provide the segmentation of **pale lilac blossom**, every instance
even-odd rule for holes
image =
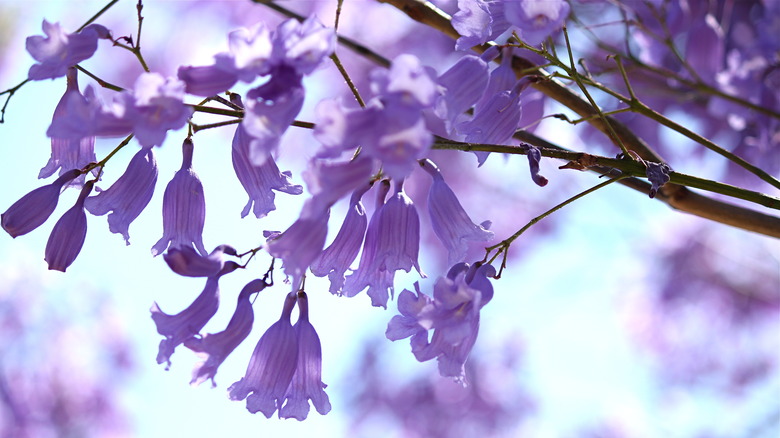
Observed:
[[[38,188],[28,193],[13,204],[0,216],[0,222],[4,230],[14,238],[28,233],[40,226],[49,218],[56,208],[63,186],[79,176],[81,172],[77,169],[73,169],[64,173],[52,183]]]
[[[212,386],[216,388],[215,376],[218,368],[227,357],[250,334],[254,319],[254,315],[250,298],[254,294],[260,292],[269,286],[263,279],[256,279],[246,284],[239,294],[235,311],[225,330],[215,334],[210,333],[199,337],[191,337],[184,341],[184,346],[196,352],[203,360],[194,367],[191,384],[198,385],[208,379],[212,380]]]
[[[267,247],[268,253],[274,257],[282,259],[285,273],[294,278],[293,284],[297,284],[309,266],[323,249],[327,235],[327,226],[329,215],[329,209],[312,209],[312,201],[310,200],[305,203],[300,216],[290,227],[279,236],[269,241]]]
[[[464,51],[493,40],[508,30],[510,26],[504,15],[504,2],[500,0],[458,0],[458,10],[452,17],[452,25],[461,36],[456,42],[456,50]]]
[[[181,168],[176,173],[166,188],[163,200],[163,236],[152,248],[153,257],[162,253],[167,249],[192,245],[204,256],[208,254],[202,242],[202,236],[205,220],[205,201],[203,187],[198,177],[192,169],[192,161],[194,146],[189,136],[183,143],[183,159]]]
[[[317,333],[309,320],[308,297],[302,290],[298,295],[297,303],[299,310],[299,319],[293,327],[297,336],[298,350],[297,366],[291,382],[285,395],[284,404],[279,410],[279,417],[284,418],[294,418],[301,421],[307,418],[310,408],[309,399],[319,414],[324,415],[331,411],[331,406],[328,396],[323,389],[328,386],[322,382],[321,374],[322,360],[321,344]]]
[[[325,27],[313,14],[301,23],[293,18],[281,23],[274,34],[272,64],[283,65],[293,68],[299,75],[308,75],[321,65],[328,57],[334,53],[336,44],[336,36],[334,29]]]
[[[56,270],[64,272],[75,260],[82,248],[85,240],[87,229],[87,221],[84,209],[84,201],[93,188],[94,181],[88,181],[84,185],[74,206],[64,213],[55,225],[48,239],[45,251],[45,260],[48,264],[49,270]]]
[[[218,283],[220,278],[241,266],[234,262],[226,262],[219,272],[207,278],[206,284],[203,290],[191,305],[177,314],[173,315],[167,314],[161,310],[156,302],[152,305],[150,312],[159,334],[163,335],[164,339],[160,343],[156,360],[158,364],[166,363],[166,369],[170,368],[171,362],[170,358],[177,346],[195,337],[211,318],[216,314],[219,304],[219,290]]]
[[[511,25],[516,27],[521,40],[531,46],[537,46],[546,38],[562,28],[563,24],[569,13],[570,7],[566,0],[521,0],[517,1],[505,1],[505,18]]]
[[[165,78],[157,73],[142,73],[136,81],[133,93],[124,92],[114,104],[113,110],[116,116],[125,120],[132,124],[132,131],[137,141],[144,147],[159,146],[164,142],[167,131],[183,128],[193,113],[193,109],[183,103],[185,83],[175,78]]]
[[[256,346],[249,362],[245,376],[231,385],[228,389],[230,399],[236,401],[247,399],[247,409],[252,413],[261,412],[269,419],[281,406],[296,370],[298,362],[298,336],[290,321],[291,313],[296,304],[297,296],[295,292],[291,292],[286,297],[280,319],[269,328],[263,335]]]
[[[184,246],[176,248],[170,248],[163,256],[166,263],[176,274],[189,277],[209,277],[218,273],[225,264],[224,255],[237,256],[236,250],[232,247],[228,245],[220,245],[213,250],[208,256],[201,256],[192,246]]]
[[[42,26],[45,36],[36,35],[28,37],[26,41],[26,49],[38,63],[30,67],[28,74],[28,79],[35,80],[52,79],[65,76],[69,68],[91,57],[97,49],[97,41],[101,38],[109,38],[109,31],[103,26],[96,24],[89,25],[80,32],[70,34],[65,32],[58,23],[50,23],[44,19]]]
[[[438,167],[431,161],[426,159],[420,162],[422,167],[433,179],[428,196],[428,208],[430,215],[432,229],[442,243],[448,251],[448,263],[451,265],[455,263],[464,261],[467,253],[469,242],[486,242],[492,240],[495,233],[488,231],[491,221],[485,221],[480,225],[474,224],[469,216],[463,208],[455,194],[444,180]]]
[[[98,216],[111,212],[108,216],[109,230],[113,233],[121,234],[129,246],[129,226],[141,213],[146,207],[152,198],[156,184],[158,173],[156,161],[152,149],[141,149],[132,158],[124,174],[108,189],[95,196],[89,197],[85,202],[86,209],[91,213]]]

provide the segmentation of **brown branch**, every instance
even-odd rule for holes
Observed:
[[[713,199],[694,193],[686,187],[674,184],[666,184],[656,198],[679,210],[718,222],[780,239],[780,218]],[[585,118],[597,129],[608,135],[608,123],[626,147],[635,152],[645,160],[656,162],[664,161],[651,147],[625,125],[611,117],[598,117],[598,111],[590,104],[528,59],[515,55],[512,60],[515,71],[526,75],[533,74],[546,79],[532,83],[533,87],[577,113],[580,117]],[[449,15],[425,0],[376,0],[390,4],[403,12],[414,20],[438,30],[451,38],[456,39],[460,36],[451,25]],[[490,47],[488,44],[472,48],[481,54]],[[631,185],[642,192],[641,181],[631,181]]]

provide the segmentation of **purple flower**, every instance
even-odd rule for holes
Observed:
[[[181,168],[176,173],[166,188],[163,200],[163,237],[152,247],[152,254],[155,256],[160,254],[170,247],[176,247],[193,245],[203,256],[208,255],[202,243],[202,235],[205,219],[205,203],[203,187],[199,179],[192,169],[192,158],[194,146],[189,136],[183,143],[183,160]]]
[[[306,294],[301,291],[298,295],[299,318],[294,327],[298,342],[298,356],[296,369],[289,387],[285,395],[285,403],[279,410],[279,417],[284,418],[295,418],[300,421],[306,419],[310,410],[309,399],[319,414],[326,415],[331,409],[329,398],[323,389],[328,386],[322,382],[321,376],[322,356],[320,340],[314,328],[309,321],[308,314],[308,300]]]
[[[323,249],[327,233],[327,224],[329,217],[329,210],[315,209],[311,208],[312,203],[310,199],[304,206],[300,216],[284,233],[268,242],[267,249],[268,253],[274,257],[281,258],[284,263],[285,273],[294,278],[293,284],[296,286],[301,277],[309,266]]]
[[[670,177],[669,172],[671,172],[671,168],[667,164],[663,163],[646,162],[646,175],[652,186],[649,195],[650,198],[654,198],[660,188],[668,182],[670,181]]]
[[[352,195],[346,217],[337,235],[329,247],[322,251],[319,255],[311,264],[310,269],[315,276],[321,277],[328,275],[331,283],[329,291],[335,294],[340,292],[344,283],[344,274],[358,255],[367,226],[367,219],[365,210],[361,202],[362,195],[372,186],[366,183],[362,188],[355,191]]]
[[[469,241],[480,242],[486,242],[492,239],[494,234],[486,229],[490,227],[490,221],[486,221],[479,225],[474,224],[459,202],[456,196],[444,180],[437,166],[431,160],[422,160],[421,167],[432,176],[433,180],[428,196],[428,207],[430,215],[432,228],[439,239],[448,251],[448,263],[452,264],[463,261],[466,255]]]
[[[249,157],[252,163],[259,166],[264,164],[269,155],[276,152],[281,136],[295,119],[302,107],[305,93],[301,83],[301,77],[291,69],[285,66],[275,70],[267,83],[248,91],[244,118],[241,124],[251,139],[249,147]]]
[[[102,38],[108,38],[109,32],[105,27],[95,24],[88,26],[80,32],[68,35],[60,26],[58,22],[53,24],[45,20],[41,26],[46,36],[29,36],[26,41],[26,49],[38,63],[30,67],[28,74],[28,79],[35,80],[52,79],[65,76],[69,68],[91,57],[97,49],[97,39]]]
[[[284,65],[292,68],[300,75],[308,75],[321,65],[324,60],[334,53],[336,42],[336,35],[333,28],[325,28],[313,14],[301,23],[294,19],[290,19],[280,24],[274,35],[273,44],[273,52],[272,63],[280,65]]]
[[[173,78],[166,78],[156,73],[142,73],[136,81],[133,93],[124,92],[115,104],[114,113],[119,117],[130,122],[136,139],[144,148],[162,144],[168,130],[178,129],[184,126],[192,115],[193,109],[183,103],[185,83]]]
[[[409,272],[413,266],[423,277],[418,263],[419,241],[419,217],[413,204],[403,191],[402,184],[396,183],[394,195],[384,204],[384,198],[389,188],[388,183],[383,182],[379,190],[378,207],[369,224],[361,257],[359,268],[346,278],[343,290],[345,296],[353,296],[368,287],[368,293],[372,301],[372,305],[386,307],[389,294],[392,295],[395,270],[402,269]]]
[[[14,238],[28,233],[43,224],[55,210],[57,205],[59,196],[64,185],[82,174],[77,168],[66,172],[52,183],[38,188],[30,192],[14,203],[0,217],[0,222],[4,230]]]
[[[298,336],[290,321],[291,312],[295,306],[297,297],[295,292],[287,294],[280,319],[265,332],[259,341],[254,350],[244,377],[230,386],[228,390],[230,399],[235,401],[247,399],[247,408],[252,414],[260,411],[269,419],[281,406],[298,364]]]
[[[419,361],[426,361],[437,357],[440,374],[446,377],[454,377],[457,381],[464,382],[465,376],[464,365],[477,337],[479,326],[479,311],[493,297],[493,289],[488,277],[495,276],[495,269],[490,265],[457,263],[451,268],[446,277],[441,277],[435,282],[433,299],[419,292],[419,286],[415,284],[416,296],[406,289],[399,296],[398,303],[400,315],[394,316],[388,324],[386,335],[392,341],[411,337],[412,352]],[[427,334],[429,330],[435,331],[429,343]]]
[[[490,79],[487,62],[479,57],[471,55],[463,57],[454,65],[438,78],[438,84],[444,88],[443,93],[438,98],[436,104],[436,114],[445,121],[448,132],[452,134],[456,119],[460,117],[482,97],[486,90]]]
[[[227,262],[217,274],[209,277],[203,290],[193,303],[181,312],[175,315],[170,315],[163,312],[155,302],[150,310],[158,332],[165,337],[160,343],[157,358],[158,365],[166,361],[166,369],[170,368],[171,363],[170,358],[177,346],[194,337],[217,312],[219,303],[219,293],[218,282],[221,276],[231,272],[241,266],[233,262]]]
[[[147,206],[153,195],[157,180],[158,172],[155,158],[151,149],[141,149],[132,158],[124,174],[108,189],[86,200],[85,207],[91,213],[99,216],[111,212],[108,217],[109,229],[112,233],[121,233],[129,246],[129,226]]]
[[[327,209],[347,194],[361,187],[366,187],[374,169],[374,161],[367,157],[361,156],[347,162],[332,163],[319,160],[311,160],[309,167],[303,174],[304,179],[312,196],[312,209]]]
[[[213,250],[207,257],[202,256],[195,251],[191,246],[184,246],[177,248],[171,248],[162,256],[168,265],[176,274],[189,277],[209,277],[216,274],[221,270],[225,263],[223,258],[224,254],[233,256],[237,256],[236,250],[232,247],[228,245],[220,245]]]
[[[75,260],[84,244],[87,230],[87,221],[84,209],[84,201],[93,188],[93,181],[89,181],[84,185],[74,206],[64,213],[53,228],[48,240],[45,251],[45,260],[48,264],[48,270],[56,270],[64,272]]]
[[[545,177],[540,174],[540,169],[541,153],[539,149],[533,145],[521,144],[520,147],[526,150],[529,167],[532,179],[538,186],[543,187],[547,185],[548,181]]]
[[[239,126],[236,130],[232,144],[232,160],[234,169],[238,178],[245,190],[249,195],[249,199],[240,216],[245,218],[251,210],[258,219],[264,217],[271,211],[276,209],[274,202],[275,196],[273,190],[295,195],[301,194],[303,190],[302,186],[290,184],[291,171],[280,172],[272,156],[267,156],[263,164],[259,166],[253,164],[249,157],[251,137],[246,134],[243,127]]]
[[[452,16],[452,25],[461,36],[456,43],[456,50],[465,51],[474,46],[480,45],[493,40],[506,31],[510,26],[504,16],[504,2],[500,0],[458,0],[458,11]]]
[[[80,169],[91,163],[96,161],[94,150],[95,136],[79,138],[51,138],[52,155],[48,162],[40,171],[38,177],[43,178],[51,176],[56,170],[60,168],[60,175],[71,169]],[[52,124],[56,123],[56,119],[68,117],[70,99],[81,100],[85,106],[86,102],[79,90],[77,79],[77,71],[74,67],[67,70],[67,83],[65,92],[54,111]],[[83,183],[83,177],[80,178]]]
[[[92,86],[87,86],[83,96],[73,93],[69,94],[64,104],[64,109],[58,117],[54,117],[46,134],[51,138],[64,139],[76,141],[89,137],[108,137],[125,136],[131,133],[134,125],[124,117],[124,112],[121,105],[110,107],[104,106],[97,96]]]
[[[519,1],[505,1],[505,16],[507,21],[518,28],[519,35],[526,44],[533,46],[537,46],[546,38],[561,28],[568,15],[570,8],[569,4],[564,0],[519,0]]]
[[[254,294],[259,292],[269,285],[263,280],[257,279],[246,284],[239,294],[235,311],[225,330],[215,334],[207,334],[200,337],[191,337],[184,341],[184,346],[198,353],[204,360],[194,367],[191,384],[198,385],[207,379],[211,379],[213,387],[216,387],[215,375],[219,366],[234,349],[250,334],[254,319],[250,297]]]

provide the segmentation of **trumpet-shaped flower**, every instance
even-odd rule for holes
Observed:
[[[191,139],[187,138],[182,145],[183,159],[181,168],[176,173],[166,188],[163,200],[163,237],[152,247],[152,254],[155,256],[160,254],[170,247],[174,247],[194,245],[197,250],[204,256],[208,254],[202,242],[202,235],[205,219],[205,203],[203,187],[199,179],[192,169],[193,144]]]
[[[45,251],[45,260],[48,264],[50,270],[58,270],[64,272],[75,260],[82,248],[85,240],[87,229],[87,221],[84,206],[85,200],[93,188],[93,182],[89,181],[84,185],[74,206],[63,214],[53,228],[48,240]]]
[[[332,409],[328,396],[323,389],[328,386],[322,382],[321,374],[322,358],[321,344],[318,336],[314,328],[309,321],[308,298],[304,292],[299,292],[297,301],[299,309],[299,319],[293,327],[297,336],[298,350],[297,364],[294,375],[285,395],[285,403],[279,410],[279,416],[283,418],[294,418],[301,421],[307,418],[310,408],[309,399],[319,414],[325,415]]]
[[[69,68],[91,57],[97,49],[97,42],[99,38],[109,38],[110,33],[105,27],[97,24],[91,24],[79,32],[70,34],[65,32],[58,23],[50,23],[44,19],[42,26],[45,36],[36,35],[28,37],[26,41],[26,49],[38,63],[30,67],[28,74],[28,79],[35,80],[52,79],[65,76]]]
[[[264,280],[256,279],[246,284],[239,294],[235,311],[225,330],[215,334],[207,334],[200,337],[192,337],[184,341],[184,346],[196,352],[204,359],[194,367],[191,384],[197,385],[210,378],[213,386],[217,386],[214,378],[219,366],[234,349],[250,334],[254,319],[250,297],[254,294],[259,292],[269,285]]]
[[[225,263],[223,257],[225,254],[233,256],[237,256],[236,250],[232,247],[228,245],[220,245],[213,250],[209,255],[205,257],[197,253],[195,249],[190,246],[184,246],[176,248],[170,248],[163,256],[164,260],[172,270],[179,275],[190,277],[209,277],[215,275],[221,270]]]
[[[293,284],[297,285],[305,271],[323,249],[327,233],[327,225],[329,217],[329,210],[313,209],[311,199],[304,205],[300,217],[283,233],[268,242],[267,249],[269,254],[283,260],[285,273],[294,278]]]
[[[5,231],[14,238],[28,233],[43,224],[55,210],[63,186],[77,177],[82,173],[77,169],[73,169],[66,172],[50,184],[38,188],[28,193],[9,207],[0,217],[0,223]]]
[[[85,207],[91,213],[98,216],[111,212],[108,216],[109,230],[113,233],[121,234],[129,246],[129,226],[141,213],[146,207],[152,198],[157,180],[158,172],[155,158],[152,149],[141,149],[132,158],[124,174],[108,189],[86,200]]]
[[[295,306],[297,297],[295,292],[288,294],[285,300],[281,317],[263,335],[256,346],[250,360],[245,376],[228,388],[229,396],[232,401],[247,400],[247,408],[251,413],[262,412],[267,418],[271,417],[276,410],[280,408],[295,373],[298,362],[298,336],[290,321],[292,311]]]
[[[487,230],[490,225],[490,221],[486,221],[479,225],[474,224],[471,219],[465,211],[454,193],[446,183],[437,166],[431,160],[420,161],[422,168],[432,176],[433,180],[428,196],[428,207],[430,215],[432,228],[435,233],[447,250],[449,263],[452,264],[463,261],[466,255],[469,242],[485,242],[491,240],[495,234]]]
[[[208,277],[204,289],[191,305],[178,314],[170,315],[163,312],[155,301],[150,310],[158,332],[165,337],[160,343],[157,358],[157,364],[166,363],[166,370],[170,367],[171,363],[170,359],[176,347],[196,336],[217,311],[219,304],[219,290],[218,283],[220,278],[224,275],[231,272],[241,266],[233,262],[227,262],[217,274]]]

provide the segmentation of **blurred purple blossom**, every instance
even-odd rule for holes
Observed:
[[[542,41],[553,33],[561,29],[570,11],[570,6],[566,0],[520,0],[518,1],[505,1],[505,17],[510,24],[516,27],[519,35],[523,42],[531,46],[538,46]]]
[[[3,229],[14,238],[28,233],[40,226],[49,218],[56,208],[63,186],[79,176],[81,172],[77,169],[73,169],[64,173],[50,184],[38,188],[28,193],[9,207],[0,217]]]
[[[142,149],[133,156],[124,174],[108,189],[95,196],[89,197],[85,202],[85,207],[91,214],[99,216],[111,212],[108,217],[109,231],[121,234],[129,246],[129,226],[141,213],[146,207],[152,198],[156,184],[158,173],[156,161],[152,149]]]
[[[45,253],[45,259],[50,270],[56,270],[64,272],[73,263],[83,247],[87,230],[87,221],[83,203],[92,190],[94,182],[89,180],[84,185],[74,206],[67,210],[54,226],[47,242]]]
[[[61,27],[59,23],[50,23],[44,19],[42,26],[45,36],[36,35],[28,37],[26,41],[27,52],[39,63],[31,66],[27,77],[32,80],[52,79],[65,76],[69,68],[91,57],[97,49],[97,42],[99,38],[109,38],[109,31],[103,26],[96,24],[89,25],[80,32],[71,34],[66,33]]]
[[[208,256],[201,256],[192,246],[183,246],[169,249],[163,256],[166,263],[176,274],[189,277],[210,277],[216,274],[222,269],[225,264],[224,255],[237,256],[236,250],[232,247],[228,245],[220,245],[213,250]]]
[[[185,84],[176,78],[166,78],[156,73],[144,73],[136,80],[133,93],[124,92],[115,103],[113,110],[116,116],[128,121],[132,126],[132,131],[139,144],[144,147],[158,146],[162,144],[165,139],[167,131],[182,128],[187,122],[194,111],[183,102]]]
[[[204,257],[208,254],[202,242],[202,235],[205,219],[205,198],[202,184],[192,168],[192,160],[194,147],[192,141],[189,137],[183,142],[182,148],[183,154],[182,165],[166,188],[163,201],[163,236],[152,248],[152,254],[155,256],[163,253],[166,249],[193,245]]]

